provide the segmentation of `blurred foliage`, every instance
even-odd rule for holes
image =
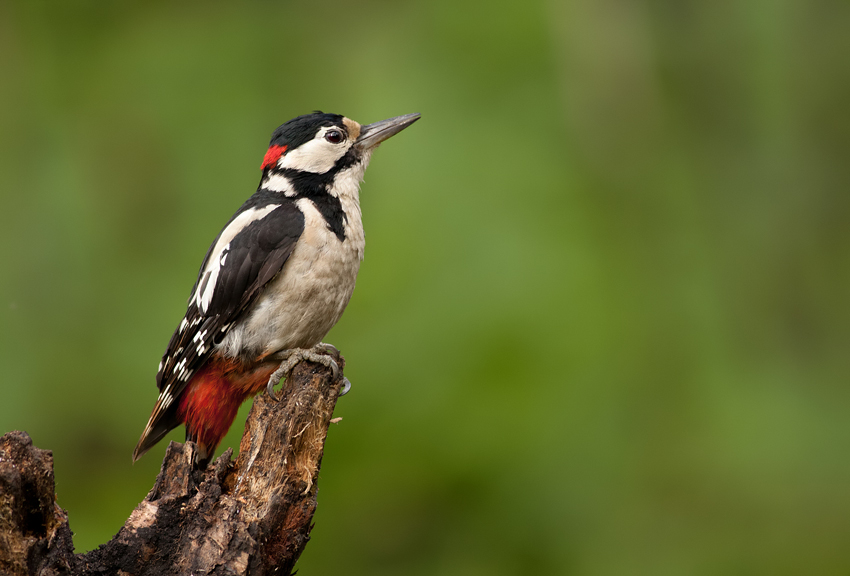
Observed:
[[[0,3],[0,364],[0,430],[25,429],[40,447],[54,450],[59,505],[67,508],[79,551],[109,540],[153,483],[165,442],[132,467],[129,458],[155,399],[154,374],[209,242],[255,186],[270,131],[290,117],[319,108],[367,122],[416,111],[424,118],[376,153],[361,192],[368,246],[357,289],[344,318],[327,339],[343,350],[354,391],[340,402],[326,449],[314,537],[300,564],[302,574],[846,574],[850,569],[850,388],[850,114],[850,3],[815,0],[431,2],[119,2],[19,0]],[[247,404],[222,446],[238,447]]]

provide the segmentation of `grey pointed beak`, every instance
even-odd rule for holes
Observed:
[[[407,127],[420,118],[419,112],[405,115],[392,118],[367,125],[362,127],[360,134],[355,143],[360,149],[365,150],[373,148],[385,140],[396,134]]]

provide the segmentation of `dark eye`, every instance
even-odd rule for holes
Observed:
[[[324,134],[324,138],[329,142],[333,144],[337,144],[341,142],[344,138],[342,132],[335,130],[330,130]]]

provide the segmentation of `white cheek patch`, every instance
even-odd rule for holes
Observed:
[[[324,140],[324,133],[336,127],[323,127],[312,140],[287,153],[278,160],[278,169],[291,169],[315,173],[325,173],[332,168],[335,164],[348,150],[352,144],[350,139],[340,144],[333,144]]]

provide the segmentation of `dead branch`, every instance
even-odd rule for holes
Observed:
[[[310,536],[311,524],[316,505],[317,481],[327,432],[342,383],[342,370],[334,382],[330,370],[318,364],[301,362],[274,401],[263,395],[256,398],[248,417],[236,462],[231,462],[232,450],[227,450],[203,472],[192,470],[194,444],[170,443],[153,488],[113,539],[87,554],[74,554],[67,514],[55,502],[52,452],[34,447],[28,434],[13,431],[0,438],[0,574],[18,575],[121,576],[290,574]]]

